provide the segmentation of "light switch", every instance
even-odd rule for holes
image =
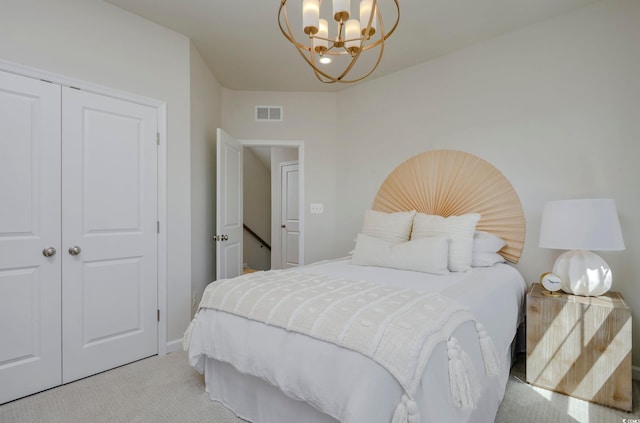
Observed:
[[[310,213],[313,214],[322,214],[323,212],[323,204],[321,203],[311,203],[310,206]]]

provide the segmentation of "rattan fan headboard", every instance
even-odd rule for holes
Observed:
[[[499,252],[506,260],[517,264],[523,248],[526,229],[523,209],[519,198],[512,185],[501,172],[485,160],[466,152],[447,150],[435,150],[416,155],[403,163],[390,173],[381,186],[373,203],[373,210],[389,212],[417,210],[419,212],[444,216],[459,215],[475,212],[480,214],[481,218],[476,229],[489,232],[499,236],[506,241],[506,246]]]

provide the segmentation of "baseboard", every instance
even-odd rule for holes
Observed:
[[[183,342],[182,339],[178,339],[166,343],[166,353],[168,354],[173,352],[182,350],[183,344],[182,346]]]
[[[636,366],[632,366],[632,378],[636,380],[640,380],[640,367]]]

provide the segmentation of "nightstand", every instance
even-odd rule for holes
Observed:
[[[564,294],[556,298],[542,295],[543,287],[538,283],[533,283],[527,295],[526,337],[527,341],[526,379],[528,383],[585,400],[629,411],[632,411],[631,324],[631,310],[619,293],[609,291],[600,297],[587,297]]]

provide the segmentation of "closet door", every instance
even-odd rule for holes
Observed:
[[[63,88],[62,139],[63,234],[61,255],[63,259],[63,379],[65,383],[152,355],[157,353],[157,110],[150,107],[74,89]]]
[[[61,384],[61,298],[60,201],[60,86],[0,71],[0,404],[57,385]]]

